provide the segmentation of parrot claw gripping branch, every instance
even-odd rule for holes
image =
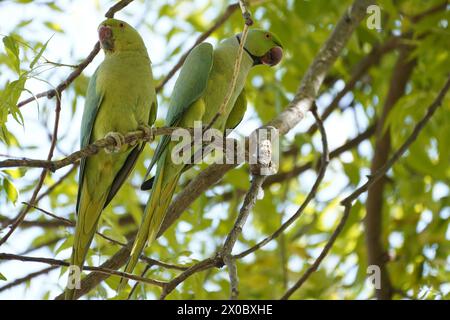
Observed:
[[[115,145],[105,147],[105,152],[108,153],[115,153],[120,152],[120,151],[125,143],[125,140],[124,135],[118,132],[110,132],[105,135],[105,138],[107,138],[111,137],[115,141]]]

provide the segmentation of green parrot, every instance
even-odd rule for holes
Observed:
[[[226,96],[230,86],[241,39],[241,33],[223,41],[214,49],[210,43],[201,43],[191,51],[183,65],[172,94],[166,119],[166,126],[193,127],[194,121],[202,121],[203,125],[208,125],[217,113]],[[143,219],[137,234],[125,272],[132,272],[145,245],[153,242],[159,230],[185,165],[173,163],[170,154],[176,142],[170,142],[170,136],[164,136],[158,145],[147,173],[157,164],[155,177],[144,182],[142,186],[143,191],[152,188],[151,194],[143,214]],[[283,52],[281,43],[275,35],[264,30],[252,29],[248,34],[244,47],[244,51],[236,85],[231,98],[223,113],[214,122],[213,127],[222,132],[226,129],[233,129],[240,123],[246,110],[246,102],[244,86],[247,75],[252,67],[261,64],[273,66],[281,61]],[[122,278],[122,284],[119,289],[125,285],[126,279]]]
[[[97,227],[102,210],[107,206],[130,174],[139,155],[143,149],[146,143],[140,143],[133,145],[124,144],[123,134],[140,129],[145,130],[155,121],[157,109],[157,103],[150,60],[144,43],[138,32],[126,22],[114,19],[107,19],[100,24],[98,29],[99,41],[106,56],[95,72],[89,82],[81,128],[81,148],[99,139],[110,136],[116,141],[116,146],[102,150],[98,154],[82,160],[80,166],[78,195],[76,208],[77,218],[71,261],[71,266],[82,267]],[[73,299],[76,291],[67,287],[65,295],[67,299]]]

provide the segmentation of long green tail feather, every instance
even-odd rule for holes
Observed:
[[[86,189],[85,185],[84,183],[82,190],[80,200],[80,206],[78,214],[77,225],[75,229],[73,248],[70,265],[78,267],[80,271],[80,275],[91,243],[97,228],[100,215],[103,209],[106,198],[105,196],[100,197],[100,199],[92,199]],[[66,289],[65,298],[67,300],[71,300],[75,298],[76,289]]]
[[[169,180],[165,179],[165,169],[163,165],[160,171],[156,174],[152,191],[143,215],[143,219],[133,245],[128,263],[127,264],[124,271],[128,273],[132,273],[137,264],[140,256],[146,245],[151,245],[155,239],[163,222],[165,215],[170,204],[178,182],[181,172],[172,176]],[[122,278],[118,290],[118,292],[122,291],[127,283],[127,279]]]

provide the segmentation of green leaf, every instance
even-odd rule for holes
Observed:
[[[18,196],[18,194],[17,190],[14,185],[9,179],[5,178],[3,180],[3,186],[6,193],[8,199],[15,204],[17,200]]]
[[[45,4],[50,8],[55,11],[62,12],[64,11],[59,7],[59,6],[54,3],[56,2],[50,2]]]
[[[0,104],[0,114],[11,114],[16,121],[22,125],[23,125],[23,117],[18,107],[17,106],[17,102],[24,88],[26,80],[26,77],[22,75],[19,79],[8,83],[1,97]],[[1,119],[0,119],[2,126],[6,121],[6,117]]]
[[[72,236],[69,236],[62,242],[60,246],[55,249],[55,255],[66,249],[71,248],[73,245],[73,240],[74,240]]]
[[[19,48],[16,42],[13,37],[9,36],[5,36],[2,40],[7,54],[11,61],[15,71],[19,74],[20,74],[20,65],[19,52]]]
[[[8,279],[1,273],[0,274],[0,280],[5,281]]]
[[[59,24],[52,22],[47,21],[47,22],[44,23],[45,26],[50,29],[54,31],[59,33],[63,33],[63,30]]]
[[[26,19],[28,20],[24,20],[19,23],[16,28],[21,28],[26,26],[30,24],[33,20],[34,19]]]
[[[45,51],[48,44],[51,38],[41,47],[41,48],[36,56],[35,56],[30,64],[30,69],[32,69],[42,55],[44,51]]]

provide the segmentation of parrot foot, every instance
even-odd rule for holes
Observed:
[[[125,143],[125,138],[121,133],[117,132],[110,132],[106,134],[105,138],[109,138],[110,137],[114,139],[115,143],[115,145],[113,145],[105,147],[105,152],[108,153],[116,153],[120,151],[122,147]]]
[[[152,141],[156,138],[155,137],[153,133],[153,128],[147,124],[142,124],[138,126],[138,130],[140,130],[144,132],[144,139],[146,139],[148,141]]]

